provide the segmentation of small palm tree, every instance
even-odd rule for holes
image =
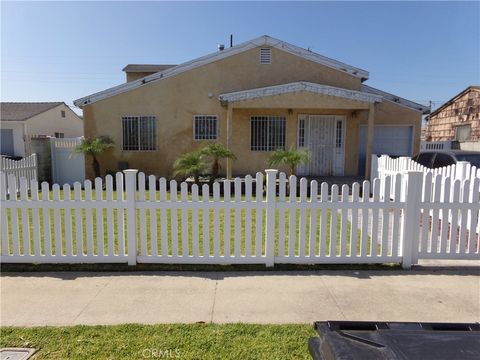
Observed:
[[[219,143],[212,143],[207,146],[200,151],[211,161],[211,180],[215,180],[218,176],[220,168],[221,168],[220,163],[220,159],[231,159],[233,160],[237,158],[234,153],[230,149],[226,148],[223,144]]]
[[[285,165],[289,167],[290,175],[296,175],[296,167],[300,165],[304,165],[308,163],[311,156],[310,151],[306,150],[298,149],[291,147],[287,150],[277,150],[272,153],[268,161],[268,165],[271,166]]]
[[[109,137],[103,136],[83,139],[81,143],[75,147],[73,153],[88,155],[92,157],[92,165],[94,172],[95,177],[100,177],[100,165],[98,161],[97,156],[114,147],[114,143]]]
[[[205,160],[205,155],[200,151],[196,151],[184,154],[174,162],[174,176],[180,175],[186,177],[194,176],[194,180],[197,185],[199,184],[199,179],[200,175],[204,173],[207,167],[207,164]]]

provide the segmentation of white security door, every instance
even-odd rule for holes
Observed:
[[[311,160],[308,165],[298,169],[299,175],[324,176],[341,176],[344,172],[344,118],[340,116],[326,115],[300,115],[298,123],[298,147],[309,149],[311,153]]]

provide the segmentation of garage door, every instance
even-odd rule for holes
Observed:
[[[13,133],[13,129],[0,129],[0,148],[1,146],[0,153],[1,155],[14,156],[14,148]]]
[[[374,126],[374,137],[372,149],[372,153],[377,154],[386,154],[392,156],[412,156],[412,143],[413,127],[409,126]],[[366,149],[367,133],[367,126],[361,126],[359,136],[359,166],[358,171],[359,175],[364,176],[365,174]]]

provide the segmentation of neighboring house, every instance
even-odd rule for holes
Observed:
[[[369,78],[368,72],[270,37],[264,36],[176,66],[166,65],[128,65],[124,70],[127,74],[127,83],[75,100],[75,105],[83,109],[86,137],[109,135],[118,146],[100,158],[103,169],[114,170],[127,166],[155,175],[171,176],[173,162],[183,153],[191,151],[213,141],[221,142],[235,152],[237,159],[224,165],[227,175],[253,174],[266,168],[266,161],[273,150],[280,148],[298,147],[311,149],[312,155],[310,164],[301,170],[304,175],[321,176],[325,175],[352,176],[365,173],[372,152],[394,155],[412,155],[419,147],[421,116],[429,111],[427,107],[362,84]]]
[[[464,90],[434,111],[426,118],[428,124],[426,136],[426,140],[431,142],[444,141],[458,141],[460,149],[480,151],[480,86],[471,86]]]
[[[1,155],[20,157],[24,157],[28,152],[28,141],[33,137],[76,137],[83,136],[83,120],[63,102],[1,102],[0,107]]]

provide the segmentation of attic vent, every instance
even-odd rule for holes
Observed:
[[[271,49],[269,48],[261,48],[260,51],[260,64],[270,64],[271,62]]]

